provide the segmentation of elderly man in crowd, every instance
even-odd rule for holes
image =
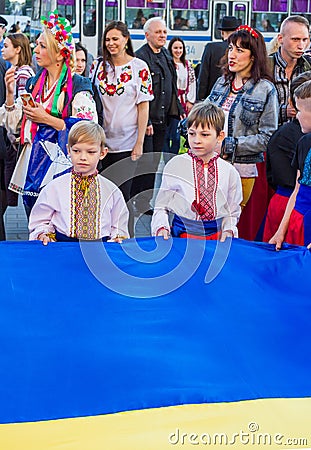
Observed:
[[[172,58],[164,47],[167,39],[167,31],[165,22],[160,17],[153,17],[146,22],[144,26],[145,35],[147,43],[136,51],[136,56],[147,63],[151,72],[154,100],[150,102],[149,111],[149,119],[144,142],[143,156],[138,162],[135,178],[132,185],[132,197],[136,196],[135,206],[138,212],[152,214],[150,203],[153,193],[154,181],[162,150],[169,116],[180,117],[184,113],[177,97],[177,79],[176,70]]]

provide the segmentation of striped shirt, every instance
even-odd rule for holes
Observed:
[[[25,90],[26,83],[28,79],[34,76],[35,74],[33,70],[30,66],[26,65],[17,68],[16,72],[15,73],[15,87],[16,85],[15,92],[15,98],[19,97],[21,93],[23,93]]]
[[[279,126],[287,122],[288,121],[287,112],[287,106],[289,101],[290,95],[290,85],[292,80],[299,75],[306,71],[311,70],[311,61],[309,56],[303,56],[298,59],[291,76],[291,79],[287,79],[286,72],[287,63],[281,55],[281,47],[278,51],[269,57],[273,64],[273,79],[277,90],[280,109],[279,112]]]

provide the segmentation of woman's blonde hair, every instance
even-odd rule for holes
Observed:
[[[45,39],[47,48],[49,55],[55,55],[55,58],[60,52],[60,48],[58,47],[58,43],[53,34],[48,28],[44,27],[44,31],[42,33]],[[62,91],[59,96],[57,103],[57,108],[59,112],[62,112],[64,108],[65,93]],[[69,66],[72,74],[74,73],[75,65],[75,50],[73,49],[70,55]],[[63,60],[63,64],[65,64],[65,57]]]

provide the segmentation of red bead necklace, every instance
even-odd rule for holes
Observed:
[[[41,96],[42,100],[42,104],[43,103],[47,102],[54,92],[56,87],[57,81],[58,81],[57,79],[51,88],[49,92],[47,87],[48,81],[47,77],[46,79],[44,89],[43,88]],[[44,95],[45,90],[47,93],[46,98]]]

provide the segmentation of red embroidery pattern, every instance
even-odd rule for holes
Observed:
[[[100,202],[101,204],[99,183],[97,173],[95,174],[84,177],[79,173],[72,171],[71,182],[71,217],[70,236],[75,238],[89,240],[100,239]]]
[[[116,79],[116,83],[109,82],[107,77],[104,76],[103,66],[101,64],[101,69],[98,74],[98,78],[100,82],[99,87],[100,91],[103,95],[114,96],[115,94],[119,96],[123,94],[125,87],[124,85],[132,79],[132,69],[130,65],[122,66],[120,77]]]
[[[152,85],[151,78],[149,71],[147,69],[143,69],[139,71],[139,77],[140,77],[142,81],[140,89],[142,93],[146,94],[148,93],[151,95],[153,95]]]
[[[207,184],[205,180],[204,164],[203,160],[199,158],[190,151],[188,152],[192,159],[195,193],[195,199],[192,204],[192,210],[196,212],[200,216],[202,220],[213,220],[216,218],[217,214],[216,195],[218,183],[218,174],[217,159],[219,154],[209,160],[207,167]]]

